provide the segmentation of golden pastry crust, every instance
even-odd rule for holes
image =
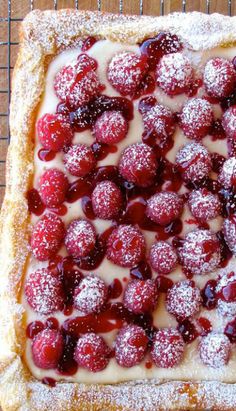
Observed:
[[[34,123],[38,105],[44,89],[44,81],[48,63],[61,49],[75,45],[81,37],[91,35],[131,44],[136,43],[163,30],[178,34],[184,43],[194,50],[205,49],[220,45],[229,46],[236,42],[236,17],[228,17],[215,14],[210,16],[194,13],[184,15],[176,13],[165,17],[120,16],[93,12],[82,12],[74,10],[49,11],[41,12],[36,10],[28,15],[23,22],[20,33],[21,45],[16,65],[14,70],[10,119],[11,137],[7,158],[6,192],[1,214],[0,225],[1,236],[0,313],[0,400],[3,410],[56,410],[95,410],[143,410],[147,411],[160,410],[236,410],[236,385],[214,382],[177,382],[140,381],[129,383],[112,385],[89,385],[59,382],[55,388],[50,388],[33,378],[26,367],[23,358],[25,339],[24,310],[20,303],[20,290],[27,258],[28,250],[29,215],[27,206],[26,193],[31,184],[34,171],[33,157],[34,141]]]

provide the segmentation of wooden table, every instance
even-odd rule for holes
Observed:
[[[4,193],[5,171],[5,161],[8,144],[8,119],[7,115],[9,99],[8,88],[11,73],[16,60],[18,45],[18,29],[20,24],[20,20],[29,12],[32,7],[40,9],[47,9],[54,8],[56,3],[58,9],[62,8],[77,7],[82,10],[83,9],[97,10],[100,6],[100,10],[119,13],[120,12],[132,14],[140,14],[140,10],[144,14],[160,15],[162,11],[166,14],[173,11],[182,10],[183,2],[179,0],[141,0],[141,8],[139,0],[58,0],[57,2],[54,0],[12,0],[10,7],[8,0],[0,0],[0,97],[0,113],[5,115],[0,115],[0,205],[1,205]],[[191,11],[196,10],[206,12],[216,12],[228,14],[228,0],[185,0],[185,11]],[[231,0],[231,13],[236,15],[236,0]],[[12,44],[10,47],[7,43],[9,39]],[[9,74],[7,68],[9,62],[10,68]]]

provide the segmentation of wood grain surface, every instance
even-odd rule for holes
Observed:
[[[45,9],[78,7],[80,9],[96,10],[99,8],[103,11],[113,12],[117,13],[121,12],[131,14],[141,14],[158,15],[162,13],[166,14],[171,12],[184,10],[189,11],[197,10],[204,12],[218,12],[224,14],[229,14],[229,3],[231,3],[231,14],[236,15],[236,0],[220,0],[216,1],[212,0],[187,0],[183,1],[173,0],[98,0],[22,0],[12,0],[9,8],[9,2],[6,0],[0,0],[0,205],[1,205],[4,193],[5,171],[5,161],[8,143],[8,107],[9,103],[8,86],[10,81],[7,68],[9,62],[10,64],[10,77],[16,60],[18,45],[18,29],[20,22],[18,20],[23,18],[32,8]],[[11,46],[6,45],[10,40]],[[9,18],[11,20],[9,26]]]

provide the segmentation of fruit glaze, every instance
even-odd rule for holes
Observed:
[[[131,380],[156,379],[235,381],[236,363],[236,271],[235,267],[236,241],[236,144],[236,48],[217,48],[206,51],[190,51],[178,37],[165,32],[136,46],[132,46],[91,38],[81,41],[80,48],[63,51],[49,65],[44,93],[36,122],[35,171],[33,184],[27,195],[32,226],[30,242],[31,251],[22,293],[22,303],[26,311],[27,335],[25,359],[33,375],[47,384],[53,385],[59,380],[93,383],[114,383]]]

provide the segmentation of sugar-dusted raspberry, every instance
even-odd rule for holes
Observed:
[[[201,222],[205,222],[212,219],[217,217],[221,211],[221,203],[218,196],[212,193],[205,188],[202,188],[197,190],[193,190],[189,195],[188,204],[191,212],[194,217]]]
[[[200,357],[203,363],[208,366],[214,368],[218,368],[222,367],[228,363],[230,356],[231,349],[231,345],[229,340],[227,336],[222,333],[211,332],[202,338],[199,345],[199,351]]]
[[[147,349],[148,339],[145,332],[142,327],[135,325],[131,324],[124,327],[118,332],[115,343],[115,354],[116,360],[120,366],[127,367],[131,367],[136,365],[140,363],[144,357],[145,353]]]
[[[181,335],[176,329],[172,328],[167,328],[161,330],[156,333],[153,339],[153,345],[151,349],[151,357],[153,361],[157,367],[166,368],[171,368],[177,365],[181,362],[183,356],[185,344]]]
[[[56,168],[50,168],[43,173],[39,180],[39,192],[43,203],[48,207],[55,207],[59,205],[64,202],[66,193],[69,185],[68,180],[65,174],[60,170]]]
[[[128,125],[127,121],[119,111],[105,111],[96,121],[94,127],[94,134],[97,141],[101,143],[110,144],[115,144],[119,142],[125,138],[127,134],[128,130]]]
[[[154,243],[150,249],[149,258],[151,266],[157,273],[162,274],[169,274],[174,269],[177,264],[177,256],[175,250],[172,246],[172,245],[165,241],[159,241],[155,243]]]
[[[91,99],[99,94],[103,88],[100,83],[99,79],[95,71],[97,67],[96,61],[92,58],[85,54],[78,55],[77,61],[75,61],[69,65],[63,67],[57,74],[54,80],[54,87],[56,94],[60,100],[64,102],[68,105],[74,108],[82,106],[89,102]]]
[[[209,95],[218,98],[223,98],[229,96],[233,91],[236,84],[236,72],[233,63],[226,59],[218,57],[209,60],[206,65],[204,70],[203,79],[206,90]]]
[[[107,345],[102,337],[93,333],[88,333],[80,337],[78,341],[75,349],[74,358],[78,365],[93,372],[97,372],[101,371],[106,368],[108,364],[110,355],[110,349]]]
[[[229,107],[225,112],[222,117],[222,125],[227,136],[228,137],[234,140],[236,140],[236,105]]]
[[[143,113],[143,121],[145,130],[149,133],[154,132],[159,140],[168,138],[172,136],[175,130],[175,121],[174,116],[172,112],[169,108],[164,106],[160,104],[155,104],[153,107]]]
[[[208,176],[210,172],[212,167],[212,163],[210,154],[206,147],[201,144],[193,142],[194,143],[188,143],[181,148],[178,152],[176,156],[176,163],[185,181],[190,181],[195,182],[199,181]]]
[[[31,237],[30,243],[32,252],[35,258],[36,258],[40,261],[44,261],[48,260],[54,256],[58,251],[60,247],[65,234],[65,227],[61,219],[53,213],[48,213],[43,215],[35,225],[32,232]]]
[[[86,220],[80,219],[76,219],[71,222],[68,227],[65,238],[65,245],[69,254],[76,258],[84,257],[89,254],[93,249],[95,245],[96,241],[96,232],[94,227],[92,223]]]
[[[177,52],[178,53],[167,54],[162,57],[159,62],[156,69],[156,80],[157,84],[164,90],[166,94],[171,95],[175,95],[187,92],[190,86],[193,81],[193,68],[189,59],[181,53]]]
[[[194,285],[196,284],[192,281],[187,280],[181,281],[174,284],[172,288],[167,291],[166,300],[166,308],[169,313],[175,316],[178,321],[182,321],[188,318],[192,317],[199,311],[201,303],[201,294],[199,288]]]
[[[199,98],[194,98],[187,101],[184,105],[181,112],[180,117],[180,126],[186,136],[190,138],[198,141],[200,140],[209,133],[212,124],[214,119],[211,104],[207,100]]]
[[[73,136],[73,132],[70,125],[69,119],[61,114],[44,114],[37,122],[36,126],[38,138],[40,142],[45,149],[48,149],[56,152],[61,150],[65,147],[71,144]]]
[[[145,56],[141,56],[133,52],[128,51],[124,51],[115,55],[111,60],[108,66],[107,75],[109,81],[116,90],[122,95],[132,95],[136,89],[139,85],[146,72],[148,67],[146,61],[147,60]]]
[[[37,334],[34,339],[32,345],[32,355],[34,363],[37,367],[44,369],[51,369],[56,368],[61,357],[63,353],[64,344],[62,335],[59,331],[52,329],[47,328]]]
[[[122,206],[122,195],[120,189],[111,181],[106,180],[99,183],[95,188],[92,194],[92,202],[93,210],[96,216],[102,219],[110,219],[116,217],[119,212]]]
[[[228,317],[233,318],[236,316],[236,274],[233,270],[228,272],[225,272],[219,277],[217,285],[215,290],[216,294],[217,302],[217,309],[220,314],[224,317]]]
[[[232,214],[232,215],[224,220],[223,227],[223,232],[226,243],[233,254],[236,255],[236,214]]]
[[[123,178],[139,186],[144,187],[151,185],[155,176],[157,167],[157,161],[154,153],[152,149],[148,145],[141,143],[137,143],[129,146],[124,150],[121,156],[119,163],[119,170]]]
[[[161,192],[154,195],[148,199],[147,204],[146,211],[146,215],[153,221],[158,224],[162,225],[166,225],[180,216],[183,210],[183,200],[176,193],[172,192]]]
[[[64,163],[66,168],[72,176],[83,177],[93,170],[96,164],[96,161],[92,149],[84,144],[77,144],[71,146],[64,156]]]
[[[194,274],[204,274],[215,270],[219,265],[221,257],[221,250],[220,243],[215,233],[214,233],[209,230],[197,229],[190,232],[186,235],[183,245],[179,250],[179,255],[182,263],[185,268]]]
[[[130,225],[121,225],[114,230],[109,237],[107,245],[107,258],[113,262],[113,263],[123,267],[131,268],[141,261],[145,254],[145,250],[146,246],[144,237],[140,230]]]
[[[123,303],[126,308],[130,311],[136,314],[141,314],[153,311],[157,305],[158,293],[156,285],[154,281],[150,279],[146,280],[132,280],[128,283],[126,288],[124,292]]]
[[[230,157],[224,162],[221,170],[220,171],[218,178],[218,180],[223,187],[226,188],[236,187],[236,158],[234,157]]]
[[[108,297],[108,289],[104,281],[97,276],[90,275],[85,277],[75,289],[74,292],[74,304],[75,308],[85,314],[96,313],[100,311],[102,307],[105,303]]]
[[[41,268],[36,271],[31,273],[28,277],[25,284],[25,293],[28,304],[32,307],[32,309],[38,313],[46,315],[62,309],[63,308],[64,294],[61,280],[58,274],[51,270],[47,268]]]

